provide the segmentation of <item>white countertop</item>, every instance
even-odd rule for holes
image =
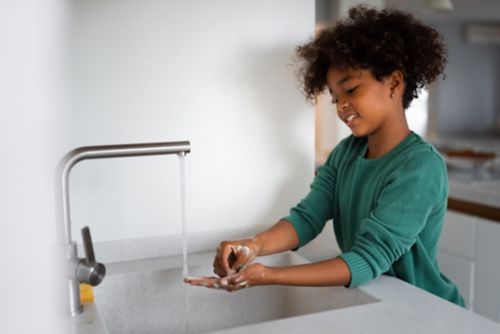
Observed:
[[[324,333],[328,332],[363,333],[438,333],[442,334],[473,333],[500,333],[500,324],[494,322],[455,305],[400,280],[389,276],[382,276],[365,285],[358,288],[362,291],[380,300],[379,302],[329,311],[261,323],[219,331],[213,333],[253,333],[257,332],[272,333]],[[107,334],[94,303],[85,304],[85,312],[71,320],[72,333],[85,334]],[[311,261],[316,261],[322,258],[332,257],[332,251],[325,248],[316,243],[312,243],[299,251],[300,255]],[[159,265],[152,260],[151,266]]]
[[[220,331],[213,333],[237,333],[241,334],[248,333],[347,333],[353,334],[360,333],[403,333],[407,334],[436,333],[442,334],[473,333],[487,334],[492,333],[500,334],[500,325],[457,306],[397,279],[386,276],[382,276],[359,289],[381,300],[380,302],[336,310],[306,315],[298,317],[263,323]]]

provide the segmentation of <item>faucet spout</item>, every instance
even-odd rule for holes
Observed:
[[[94,258],[91,262],[77,257],[76,244],[72,239],[70,210],[69,199],[69,178],[72,168],[81,161],[89,159],[97,159],[146,156],[175,154],[182,155],[190,153],[190,141],[176,141],[172,142],[138,143],[134,144],[90,146],[77,148],[67,153],[60,161],[57,167],[56,176],[56,189],[59,216],[58,228],[59,234],[59,238],[66,247],[67,260],[71,268],[69,280],[70,292],[69,290],[70,308],[71,315],[75,315],[82,312],[82,308],[80,301],[79,283],[83,280],[90,284],[97,285],[103,278],[105,271],[101,264],[97,263]],[[92,249],[90,258],[94,257]],[[93,276],[85,276],[90,272]],[[82,277],[90,277],[86,280]],[[86,249],[89,250],[87,242]]]

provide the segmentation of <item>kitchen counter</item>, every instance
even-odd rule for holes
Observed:
[[[449,190],[448,209],[488,219],[492,221],[500,223],[500,180],[487,183],[474,182],[468,183],[457,182],[450,178],[449,185]]]
[[[84,303],[84,312],[72,318],[68,319],[65,323],[65,329],[70,329],[67,331],[63,331],[68,333],[77,334],[109,334],[105,328],[104,324],[97,311],[95,303]]]
[[[396,333],[414,334],[429,333],[451,334],[464,333],[500,333],[500,325],[432,295],[395,278],[383,276],[360,288],[364,292],[381,299],[381,302],[303,316],[215,332],[228,334],[233,333],[243,334],[248,333],[350,333]]]
[[[473,167],[466,164],[461,165],[460,160],[456,161],[446,158],[448,167],[449,185],[449,197],[448,208],[452,210],[488,219],[500,223],[500,138],[492,136],[480,136],[457,135],[431,141],[437,148],[445,151],[449,149],[462,150],[468,150],[476,152],[488,152],[496,154],[496,159],[483,167],[479,166]]]
[[[253,333],[257,332],[274,333],[303,333],[308,332],[317,333],[336,332],[359,333],[438,333],[443,334],[450,333],[479,333],[484,334],[493,333],[500,334],[500,324],[482,317],[448,302],[398,279],[387,276],[382,276],[365,285],[358,288],[364,292],[380,300],[379,302],[278,320],[260,323],[218,331],[213,333]],[[85,334],[108,334],[102,323],[95,305],[91,303],[85,305],[85,312],[78,316],[71,319],[72,333]],[[319,243],[313,242],[299,251],[300,255],[311,261],[316,261],[334,256],[331,249],[324,248]],[[155,266],[153,258],[151,266]]]

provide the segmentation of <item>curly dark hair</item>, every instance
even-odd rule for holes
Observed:
[[[350,9],[347,17],[341,20],[331,27],[323,30],[310,42],[296,47],[296,53],[301,65],[298,73],[306,98],[312,100],[326,88],[326,75],[329,67],[362,69],[370,70],[374,77],[379,81],[396,70],[400,70],[404,76],[405,88],[403,96],[403,106],[405,110],[413,99],[418,97],[419,90],[433,81],[443,72],[447,58],[447,51],[441,35],[434,29],[426,25],[409,13],[393,8],[388,8],[380,10],[364,5],[360,5]]]

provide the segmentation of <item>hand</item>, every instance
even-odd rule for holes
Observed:
[[[262,285],[266,284],[268,268],[260,263],[253,263],[243,268],[240,272],[220,278],[218,277],[210,277],[192,278],[188,277],[184,279],[184,282],[194,286],[200,286],[217,289],[223,289],[231,292],[246,288],[253,286]]]
[[[219,279],[219,281],[221,288],[231,292],[250,287],[254,286],[263,285],[267,284],[266,279],[268,275],[268,268],[260,263],[254,263],[246,266],[243,269],[236,273]]]
[[[186,277],[184,278],[184,282],[194,286],[199,286],[216,289],[221,289],[221,286],[219,282],[220,278],[218,277],[213,276],[209,277],[207,276],[203,276],[205,277],[197,277],[199,278],[191,277]]]
[[[231,241],[223,241],[219,246],[213,264],[215,273],[221,277],[223,277],[237,273],[246,265],[252,262],[258,255],[260,247],[256,239],[243,239],[245,240]]]

